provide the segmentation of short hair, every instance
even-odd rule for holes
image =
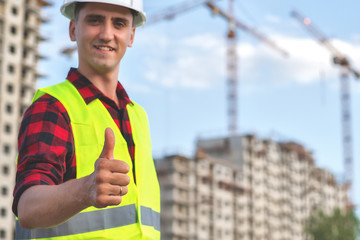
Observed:
[[[78,19],[79,13],[81,9],[85,7],[86,2],[76,2],[74,8],[74,17],[76,22]],[[133,17],[133,22],[135,18],[138,14],[138,12],[132,9],[130,9],[131,13]]]
[[[79,13],[82,8],[84,8],[84,7],[86,3],[87,2],[75,2],[74,11],[74,17],[77,22],[79,14]]]

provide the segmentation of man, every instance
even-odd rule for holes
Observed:
[[[19,132],[19,148],[18,165],[14,195],[13,210],[18,219],[16,223],[16,239],[160,239],[160,192],[152,156],[147,117],[143,109],[138,105],[130,100],[122,86],[117,80],[120,64],[127,48],[132,46],[136,27],[144,24],[145,16],[142,10],[142,0],[65,0],[61,10],[66,17],[70,18],[69,33],[71,40],[77,42],[79,60],[78,69],[71,69],[66,79],[63,83],[37,91],[33,103],[25,113]]]

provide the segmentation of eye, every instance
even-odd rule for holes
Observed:
[[[126,26],[126,24],[122,21],[114,21],[114,26],[117,28],[122,28]]]
[[[100,23],[101,23],[101,18],[97,17],[90,17],[88,18],[87,19],[87,23],[91,25],[96,25]]]

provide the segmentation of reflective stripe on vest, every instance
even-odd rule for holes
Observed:
[[[46,229],[38,229],[30,230],[22,228],[16,220],[16,238],[19,239],[47,238],[71,235],[107,229],[133,224],[137,222],[136,215],[136,205],[131,205],[95,211],[89,212],[84,212],[76,215],[64,223],[55,227]],[[147,207],[142,206],[141,209],[142,224],[153,227],[160,232],[160,214]],[[105,216],[110,221],[103,222]]]
[[[128,192],[122,199],[122,203],[117,206],[110,206],[105,209],[98,209],[94,207],[89,207],[62,224],[48,229],[39,229],[23,231],[17,223],[16,239],[31,239],[44,238],[60,240],[67,239],[118,239],[118,235],[127,240],[150,239],[160,239],[160,192],[151,151],[151,144],[147,116],[144,110],[136,103],[132,105],[128,104],[127,107],[135,145],[135,171],[137,183],[136,185],[131,171],[133,167],[126,142],[117,126],[107,110],[98,98],[87,105],[77,90],[68,80],[52,87],[39,90],[35,95],[34,100],[45,94],[50,94],[61,102],[69,114],[72,130],[74,137],[76,160],[76,177],[80,178],[91,174],[94,170],[94,164],[103,149],[105,128],[109,127],[113,129],[115,136],[114,158],[127,162],[130,166]]]
[[[155,211],[150,208],[142,206],[141,207],[141,221],[143,225],[145,225],[154,227],[154,229],[160,231],[160,213]]]

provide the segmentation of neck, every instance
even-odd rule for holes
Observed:
[[[118,99],[116,93],[117,84],[118,80],[118,75],[119,69],[112,71],[96,72],[98,71],[83,71],[85,70],[79,67],[78,71],[88,79],[93,84],[105,95],[112,100],[118,105],[119,105]]]

